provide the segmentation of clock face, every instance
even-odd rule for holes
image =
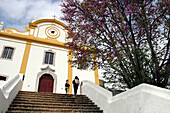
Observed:
[[[55,39],[59,37],[60,36],[60,32],[56,27],[52,26],[48,27],[47,27],[45,31],[46,31],[46,35],[50,38]]]

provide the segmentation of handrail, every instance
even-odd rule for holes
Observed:
[[[19,75],[15,76],[5,83],[2,87],[2,91],[5,97],[8,98],[8,95],[6,95],[8,91],[9,89],[10,91],[10,89],[14,83],[15,82],[16,82],[19,76],[17,76]],[[1,89],[1,88],[0,87],[0,89]]]
[[[147,84],[144,83],[137,86],[124,92],[119,94],[115,96],[112,96],[112,93],[109,91],[89,81],[82,81],[81,86],[81,94],[82,94],[87,96],[97,104],[104,112],[105,113],[169,113],[170,109],[170,90],[162,88]]]
[[[2,84],[2,86],[0,86],[0,113],[5,113],[7,110],[9,106],[17,94],[21,88],[22,84],[22,80],[23,76],[22,74],[19,74],[15,76],[4,82],[6,83]]]

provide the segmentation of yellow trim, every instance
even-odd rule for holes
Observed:
[[[34,29],[33,32],[32,36],[36,35],[35,34],[35,30],[37,29]]]
[[[29,22],[29,28],[34,29],[37,27],[37,24],[36,24]]]
[[[72,63],[70,62],[68,62],[68,78],[70,86],[69,93],[70,94],[72,94]],[[68,61],[72,61],[72,55],[71,51],[69,51],[68,56]]]
[[[66,44],[66,39],[68,34],[66,33],[68,32],[64,31],[65,33],[65,42]]]
[[[38,29],[37,32],[36,38],[41,38],[39,37],[40,27],[49,25],[50,27],[54,26],[53,27],[59,30],[60,33],[60,29],[64,31],[65,31],[65,39],[66,37],[66,33],[65,29],[58,25],[54,24],[42,24],[44,25],[39,25],[37,29]],[[49,38],[49,37],[46,33],[46,32],[44,33],[48,36],[46,37]],[[58,34],[61,35],[61,34],[62,33]],[[57,39],[59,37],[58,35]],[[46,31],[47,27],[45,30]],[[33,36],[35,36],[34,34]],[[35,31],[35,30],[34,29],[34,31]]]
[[[29,22],[29,28],[34,29],[35,32],[35,28],[39,25],[36,24],[45,23],[43,22],[48,22],[55,23],[64,27],[64,28],[68,28],[69,30],[68,26],[61,22],[55,19],[42,19],[38,20],[34,22],[33,23]],[[38,37],[39,32],[39,28],[40,26],[44,26],[45,25],[41,25],[38,27],[37,36]],[[55,24],[49,24],[51,25],[57,26],[55,25]],[[60,28],[62,29],[64,30],[66,29]],[[56,27],[58,27],[61,28],[59,26]],[[47,25],[48,25],[48,24],[44,24]]]
[[[12,29],[8,28],[5,28],[4,31],[4,33],[13,33]]]
[[[52,26],[50,26],[45,29],[45,34],[46,34],[48,38],[55,39],[57,39],[60,35],[60,30],[59,29]],[[50,35],[49,31],[52,29],[53,29],[58,33],[55,35]]]
[[[9,33],[11,33],[12,32],[13,34],[13,30],[19,33],[26,33],[30,31],[30,27],[29,29],[27,26],[25,27],[26,31],[18,31],[17,29],[13,28],[6,28],[5,27],[4,32]]]
[[[27,31],[23,31],[23,32],[26,32],[29,31],[30,32],[30,28],[28,26],[25,26],[25,28]],[[20,31],[19,31],[20,32]],[[22,31],[21,31],[22,32]]]
[[[20,71],[20,73],[24,75],[25,76],[26,69],[29,55],[31,46],[31,42],[27,42],[26,45],[24,54],[21,66]],[[23,86],[24,81],[22,83],[21,91]]]
[[[61,49],[49,47],[40,45],[32,44],[30,45],[35,46],[47,48],[55,50],[65,51],[69,51],[67,50]]]
[[[0,40],[12,42],[16,43],[27,44],[25,42],[21,42],[12,40],[4,39],[0,39]]]
[[[29,55],[31,46],[31,42],[27,42],[26,45],[24,54],[21,66],[20,71],[20,73],[25,75],[25,73],[27,65]]]
[[[32,23],[29,23],[30,27],[36,27],[38,25],[36,24],[47,22],[53,22],[60,25],[64,27],[68,27],[68,26],[61,22],[55,19],[42,19],[38,20]]]
[[[95,82],[98,86],[99,85],[99,81],[98,70],[98,66],[99,65],[95,64],[95,69],[94,73],[95,77]],[[94,56],[94,60],[96,63],[97,60],[95,54]]]
[[[49,47],[40,45],[32,44],[30,45],[35,46],[46,48],[49,48],[50,49],[63,51],[67,51],[69,50],[63,49],[61,49]],[[0,39],[0,40],[12,42],[16,43],[27,44],[25,42],[21,42],[12,40],[4,39]]]
[[[48,26],[46,25],[52,26],[65,31],[64,27],[62,27],[56,24],[51,24],[53,23],[49,24],[50,23],[47,24],[39,25],[38,28],[44,26]]]
[[[98,72],[98,68],[94,70],[96,71],[94,72],[95,74],[95,82],[98,86],[99,84],[99,79]]]
[[[55,19],[40,19],[42,20],[38,20],[32,23],[29,23],[29,29],[27,26],[26,29],[28,31],[24,31],[22,32],[21,30],[21,34],[22,33],[29,31],[29,35],[20,34],[16,33],[13,33],[12,30],[16,30],[17,32],[17,30],[12,28],[8,28],[4,29],[4,32],[0,32],[0,36],[8,38],[20,40],[25,41],[31,41],[31,42],[43,44],[52,46],[64,48],[66,47],[65,42],[60,42],[56,40],[46,39],[34,37],[35,33],[34,34],[35,30],[36,26],[37,28],[37,24],[45,22],[52,22],[62,26],[65,28],[69,26],[67,26],[63,23]],[[33,31],[33,35],[30,35],[30,28],[31,28],[35,29]],[[56,26],[59,27],[60,29],[60,26]],[[38,32],[37,35],[38,37]],[[42,26],[41,24],[40,26]],[[18,32],[20,32],[19,30]],[[38,29],[39,31],[39,28]],[[66,34],[65,35],[66,37]]]
[[[32,42],[37,43],[48,45],[58,47],[65,48],[66,44],[65,46],[65,43],[57,41],[57,40],[46,39],[40,38],[34,38],[34,37],[29,35],[25,35],[13,33],[8,33],[0,32],[0,36],[8,38],[20,40],[24,41],[28,41]]]

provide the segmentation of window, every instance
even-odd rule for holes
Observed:
[[[44,64],[49,64],[53,65],[54,59],[54,53],[50,52],[45,52],[45,57]]]
[[[6,77],[0,76],[0,80],[5,81],[6,81]]]
[[[14,48],[9,47],[5,47],[2,54],[1,58],[10,59],[12,59],[12,55],[13,55]]]

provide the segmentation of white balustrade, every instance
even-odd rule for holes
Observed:
[[[94,101],[104,112],[105,113],[170,113],[170,90],[154,86],[146,84],[142,84],[135,87],[129,90],[119,94],[115,96],[112,96],[112,93],[105,89],[89,81],[83,81],[82,83],[81,90],[81,94],[87,95],[90,99]]]
[[[22,80],[23,76],[22,74],[19,74],[11,78],[4,82],[0,82],[2,83],[0,86],[0,113],[5,113],[7,110],[9,106],[18,93],[21,88],[22,84]]]

